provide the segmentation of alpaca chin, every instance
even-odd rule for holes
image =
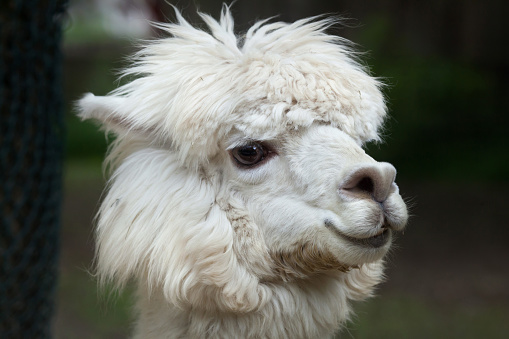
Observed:
[[[344,41],[324,32],[335,20],[303,19],[292,24],[259,22],[240,38],[235,35],[229,7],[225,6],[219,21],[200,13],[211,33],[193,27],[177,12],[178,23],[155,25],[171,36],[147,44],[134,58],[134,63],[122,74],[134,79],[106,96],[85,95],[78,103],[79,117],[98,121],[105,130],[116,135],[105,163],[112,174],[97,217],[96,236],[97,275],[102,283],[112,281],[119,289],[132,279],[138,286],[136,338],[261,338],[330,338],[346,321],[350,313],[349,301],[368,298],[383,276],[383,258],[390,247],[393,233],[403,230],[409,215],[395,183],[396,170],[392,165],[374,160],[361,149],[365,142],[380,139],[378,132],[387,113],[379,82],[355,61],[354,54]]]

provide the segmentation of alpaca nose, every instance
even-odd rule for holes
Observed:
[[[349,175],[347,180],[342,186],[342,190],[349,195],[352,195],[359,198],[370,198],[380,203],[384,202],[395,187],[393,184],[396,176],[396,169],[390,163],[380,162],[373,165],[365,166],[356,169]]]

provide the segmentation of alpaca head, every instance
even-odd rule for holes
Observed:
[[[259,22],[242,37],[235,36],[230,12],[226,8],[219,22],[206,15],[201,15],[211,33],[194,28],[177,13],[178,23],[157,25],[172,36],[151,42],[136,54],[133,64],[124,73],[136,78],[104,98],[88,94],[79,101],[80,117],[97,120],[118,136],[109,154],[114,171],[98,216],[97,235],[97,260],[100,277],[123,283],[133,277],[149,290],[161,290],[169,303],[179,306],[245,312],[260,309],[270,298],[274,286],[311,279],[322,274],[343,276],[351,297],[365,295],[382,274],[377,266],[390,247],[392,234],[406,226],[407,210],[394,182],[396,171],[392,165],[374,160],[361,149],[365,142],[379,139],[378,133],[386,113],[380,86],[352,57],[353,53],[342,39],[324,33],[331,20],[301,20],[292,24]]]

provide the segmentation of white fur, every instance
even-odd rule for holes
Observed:
[[[231,14],[226,6],[219,22],[201,13],[211,33],[194,28],[177,13],[178,24],[157,24],[172,36],[148,43],[137,55],[125,75],[138,77],[104,98],[86,94],[79,102],[80,117],[97,119],[117,135],[107,160],[114,171],[97,220],[97,269],[101,281],[115,281],[121,288],[130,278],[138,282],[138,317],[135,338],[329,338],[349,316],[349,301],[366,298],[382,277],[382,259],[390,246],[390,241],[380,247],[361,246],[348,239],[375,236],[386,219],[394,231],[403,229],[407,219],[406,208],[393,181],[395,172],[391,165],[374,161],[360,148],[363,142],[379,139],[378,132],[386,113],[379,83],[352,59],[352,53],[339,38],[323,33],[332,21],[307,19],[292,24],[258,22],[241,38],[234,35]],[[237,166],[229,151],[252,139],[269,145],[273,153],[260,165],[250,169]],[[369,173],[375,180],[374,195],[384,195],[382,204],[348,187],[359,173]]]

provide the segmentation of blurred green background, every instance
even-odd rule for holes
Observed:
[[[390,116],[384,135],[384,143],[368,145],[368,152],[378,160],[389,161],[397,167],[400,190],[411,206],[412,218],[407,231],[399,239],[388,261],[387,281],[381,286],[377,297],[356,305],[356,315],[340,335],[345,338],[505,338],[509,332],[509,248],[508,176],[509,170],[508,98],[509,52],[505,22],[509,2],[468,0],[392,1],[259,0],[253,1],[238,0],[232,8],[239,32],[244,31],[257,20],[276,15],[278,20],[291,21],[313,15],[329,13],[346,17],[345,26],[332,28],[330,32],[353,40],[365,54],[362,59],[374,74],[385,80]],[[104,183],[101,168],[107,142],[105,135],[93,123],[81,122],[73,114],[73,102],[86,92],[103,95],[117,86],[116,73],[126,65],[125,57],[135,50],[136,38],[149,38],[150,30],[143,23],[144,18],[167,21],[174,18],[171,7],[163,1],[71,1],[65,29],[64,54],[64,87],[66,107],[67,138],[62,250],[58,308],[54,329],[57,338],[124,338],[130,332],[132,296],[131,289],[119,295],[109,290],[99,294],[91,273],[93,250],[92,221]],[[222,1],[176,1],[176,5],[191,22],[199,22],[195,8],[218,17]]]

